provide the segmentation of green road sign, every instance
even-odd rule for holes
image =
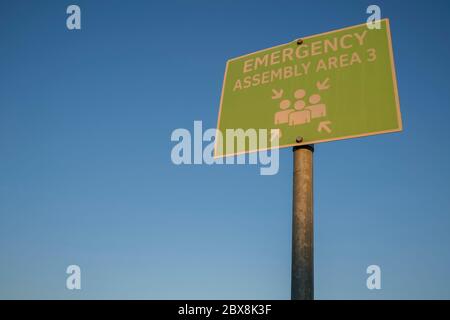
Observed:
[[[369,29],[366,24],[359,25],[308,37],[285,44],[232,59],[227,62],[221,98],[217,129],[223,135],[222,139],[216,139],[215,152],[216,157],[269,149],[275,146],[263,143],[256,145],[246,142],[236,146],[234,150],[227,150],[227,129],[268,129],[267,138],[269,143],[275,137],[279,137],[279,148],[305,144],[310,144],[391,132],[402,131],[402,126],[389,24],[389,19],[383,19],[380,29]],[[298,136],[304,138],[300,144],[295,141]]]

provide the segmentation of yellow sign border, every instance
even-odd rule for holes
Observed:
[[[394,92],[397,112],[398,126],[396,129],[377,131],[369,133],[352,135],[341,137],[331,138],[299,143],[294,143],[286,145],[258,149],[248,150],[227,154],[217,155],[217,139],[214,146],[214,159],[244,154],[269,150],[274,149],[278,149],[297,146],[326,142],[356,138],[382,134],[388,133],[399,132],[403,130],[403,127],[401,115],[396,72],[393,52],[389,18],[384,18],[379,21],[386,21],[386,30],[388,39],[388,43],[393,82],[394,86]],[[226,64],[224,78],[222,88],[219,111],[216,129],[216,138],[217,136],[217,131],[221,131],[219,127],[222,110],[223,97],[228,68],[230,62],[251,55],[268,50],[274,49],[288,44],[292,42],[289,42],[272,47],[260,50],[234,58],[228,60]],[[304,37],[301,39],[308,39],[314,37],[321,36],[340,31],[342,31],[359,27],[366,25],[365,23],[329,31]]]

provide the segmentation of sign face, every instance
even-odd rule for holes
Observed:
[[[221,140],[216,137],[215,150],[215,157],[219,157],[269,149],[275,147],[286,147],[359,137],[391,132],[402,131],[402,126],[389,24],[389,20],[383,18],[380,29],[370,29],[364,24],[303,38],[303,39],[232,59],[227,62],[221,98],[217,129],[222,135]],[[227,129],[259,130],[267,129],[267,143],[252,144],[247,142],[239,144],[231,151],[227,149]],[[274,146],[269,143],[276,135],[279,139],[279,144]],[[296,137],[303,137],[301,143],[296,142]]]

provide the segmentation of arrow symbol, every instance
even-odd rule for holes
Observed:
[[[328,133],[331,133],[331,129],[327,126],[331,124],[331,121],[323,121],[321,122],[320,122],[317,130],[319,131],[317,132],[322,132],[322,130],[324,130]]]
[[[272,99],[278,99],[282,97],[283,93],[283,89],[281,89],[277,91],[276,89],[272,89],[272,94],[273,92]]]
[[[277,138],[281,138],[282,134],[280,129],[271,129],[271,142],[272,142]]]
[[[330,86],[328,82],[329,82],[329,78],[326,78],[323,82],[317,81],[316,85],[319,90],[326,90],[330,88]]]

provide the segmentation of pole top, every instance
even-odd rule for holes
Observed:
[[[314,146],[312,143],[311,145],[307,145],[295,146],[293,148],[293,152],[295,152],[297,150],[302,149],[306,149],[312,151],[310,152],[314,152]]]

